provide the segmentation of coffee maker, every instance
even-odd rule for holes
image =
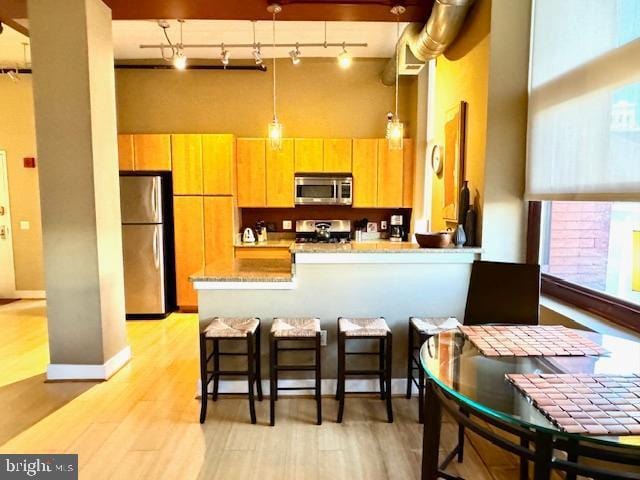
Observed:
[[[403,225],[403,215],[392,215],[390,219],[390,234],[389,241],[399,242],[403,241],[405,233]]]

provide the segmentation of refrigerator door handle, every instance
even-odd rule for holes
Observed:
[[[158,208],[158,180],[157,178],[153,178],[151,193],[152,198],[151,199],[152,210],[154,218],[157,218]]]
[[[158,246],[158,242],[159,230],[157,226],[154,227],[153,246],[154,264],[157,271],[160,267],[160,259]]]

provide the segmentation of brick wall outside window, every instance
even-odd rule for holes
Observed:
[[[549,236],[548,265],[546,269],[548,273],[578,284],[601,291],[606,289],[608,254],[612,204],[607,202],[571,202],[553,201],[551,207]]]

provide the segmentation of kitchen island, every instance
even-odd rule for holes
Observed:
[[[336,325],[338,316],[367,317],[383,316],[394,333],[393,368],[394,390],[402,388],[406,374],[408,317],[413,316],[454,316],[462,319],[472,262],[481,254],[481,248],[420,249],[417,245],[406,242],[395,243],[378,241],[342,244],[292,244],[290,248],[292,258],[290,262],[283,260],[255,260],[241,268],[212,272],[206,269],[193,275],[191,279],[198,294],[198,305],[201,328],[214,316],[257,316],[262,320],[264,366],[268,363],[268,334],[273,316],[292,317],[314,316],[320,318],[323,329],[328,330],[328,340],[323,359],[323,379],[333,379],[336,375]],[[369,389],[367,382],[361,382],[362,389]],[[290,267],[290,275],[284,275]],[[274,277],[274,268],[279,272]]]

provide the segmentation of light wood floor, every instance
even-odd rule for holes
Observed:
[[[324,401],[324,424],[316,427],[314,401],[303,398],[284,398],[278,401],[277,425],[268,427],[268,401],[260,402],[257,410],[259,425],[249,425],[247,404],[245,399],[225,399],[209,404],[208,419],[205,425],[198,424],[199,402],[195,397],[195,386],[198,375],[197,316],[189,314],[175,314],[163,321],[127,322],[128,335],[133,352],[133,361],[106,383],[44,383],[44,373],[48,360],[45,304],[41,301],[20,301],[0,308],[0,453],[79,453],[80,479],[225,479],[367,479],[418,479],[420,470],[422,427],[416,423],[417,399],[394,398],[395,424],[386,424],[383,402],[373,398],[347,398],[344,424],[335,424],[336,402],[328,396]],[[471,480],[502,480],[518,478],[515,459],[476,437],[467,443],[465,464],[451,466],[450,471]],[[451,449],[455,442],[456,425],[446,422],[443,433],[443,449]]]

